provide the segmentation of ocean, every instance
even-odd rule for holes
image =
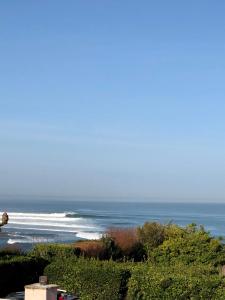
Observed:
[[[9,223],[3,227],[0,236],[0,247],[11,244],[17,244],[24,248],[31,247],[37,243],[41,243],[60,242],[67,243],[75,241],[79,239],[98,239],[109,227],[132,227],[144,224],[147,221],[157,221],[163,223],[173,222],[182,226],[192,223],[204,225],[205,229],[210,231],[213,236],[225,236],[225,204],[219,203],[175,203],[149,202],[147,203],[141,202],[97,201],[55,201],[51,200],[29,201],[12,201],[0,201],[0,215],[5,211],[9,214]]]

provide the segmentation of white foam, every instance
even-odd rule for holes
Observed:
[[[97,240],[101,238],[102,236],[103,235],[97,232],[78,232],[76,235],[76,237],[81,238],[92,240]]]
[[[70,223],[76,221],[74,222],[78,222],[83,219],[81,218],[71,218],[63,217],[65,218],[52,217],[48,217],[32,216],[16,216],[10,215],[10,219],[17,220],[48,220],[60,222],[66,222]]]
[[[39,217],[44,217],[49,218],[53,217],[62,218],[66,217],[67,213],[68,214],[67,212],[59,213],[34,213],[24,212],[20,213],[16,212],[7,212],[7,214],[11,217],[18,216],[22,216]],[[1,215],[4,212],[0,212]],[[74,211],[73,214],[76,214]]]
[[[54,240],[52,239],[48,239],[41,237],[35,237],[35,238],[19,239],[20,238],[16,239],[10,239],[6,242],[9,244],[22,243],[38,243],[51,242]]]
[[[78,234],[76,233],[79,231],[74,228],[73,230],[67,229],[51,228],[31,227],[16,227],[8,226],[8,228],[13,229],[29,230],[38,231],[56,232],[72,233],[74,233]]]
[[[32,227],[33,228],[34,226],[41,227],[49,229],[54,228],[64,229],[66,232],[68,228],[69,229],[77,230],[81,229],[88,230],[96,228],[95,224],[89,220],[87,220],[83,218],[74,218],[66,217],[68,213],[67,212],[61,213],[28,213],[26,212],[22,213],[10,212],[8,213],[9,217],[9,225],[11,225],[11,228],[21,228],[21,226],[20,225]],[[73,214],[75,214],[74,211]]]
[[[51,233],[52,232],[65,233],[74,234],[74,237],[77,237],[87,239],[98,239],[102,236],[96,231],[101,231],[101,228],[95,224],[94,220],[90,219],[85,219],[84,217],[80,217],[77,213],[73,212],[53,213],[46,213],[12,212],[8,212],[9,218],[9,222],[6,226],[7,228],[12,229],[19,232],[23,234],[23,230],[38,232],[42,231]],[[35,243],[34,238],[30,239],[32,240],[27,239],[27,236],[18,235],[9,239],[8,242],[9,244],[18,243]],[[78,215],[74,218],[72,217],[67,217],[68,214],[73,215]],[[38,238],[36,242],[41,242]],[[47,241],[45,239],[43,242]]]
[[[66,224],[59,224],[51,222],[25,222],[15,221],[11,221],[10,224],[22,225],[26,225],[41,226],[57,227],[62,228],[75,228],[73,229],[80,228],[93,229],[97,227],[93,226],[85,225],[74,224],[72,225]]]
[[[21,243],[25,243],[25,240],[21,239],[10,239],[6,242],[9,244]]]

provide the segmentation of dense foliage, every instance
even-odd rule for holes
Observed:
[[[20,248],[15,245],[8,245],[10,246],[6,246],[0,249],[0,260],[4,260],[12,258],[16,256],[25,256],[25,254]]]
[[[45,268],[45,273],[52,283],[56,283],[71,292],[79,295],[80,299],[97,299],[101,300],[114,299],[120,299],[133,300],[140,299],[144,300],[151,299],[158,300],[163,299],[168,300],[181,299],[200,299],[215,300],[225,299],[225,291],[224,287],[225,281],[223,277],[219,275],[218,269],[213,266],[201,264],[197,264],[190,266],[180,263],[168,266],[160,264],[152,264],[151,262],[133,263],[126,262],[118,263],[111,261],[101,261],[93,259],[87,259],[81,258],[77,259],[56,260]]]
[[[146,256],[146,252],[143,244],[138,237],[138,233],[136,228],[110,228],[102,238],[102,241],[104,245],[105,249],[106,256],[108,259],[111,258],[114,260],[123,261],[123,260],[142,261]]]
[[[129,281],[128,295],[127,299],[131,300],[136,300],[140,299],[145,300],[155,299],[162,300],[182,300],[195,299],[214,300],[225,299],[224,280],[221,276],[219,276],[215,269],[209,266],[197,265],[192,267],[180,264],[173,266],[150,265],[146,263],[144,263],[133,269],[132,275]]]
[[[163,264],[174,263],[179,261],[187,264],[198,263],[207,264],[220,265],[225,263],[225,252],[224,245],[217,239],[211,237],[209,233],[205,231],[203,227],[198,228],[195,224],[193,224],[183,228],[173,225],[165,227],[166,238],[162,244],[152,250],[149,254],[149,258],[156,262]]]
[[[145,247],[147,252],[148,252],[155,248],[161,244],[162,244],[165,239],[165,230],[166,226],[156,222],[147,222],[142,226],[137,228],[137,234],[140,241]]]
[[[46,261],[42,259],[32,258],[27,257],[23,256],[14,256],[10,257],[5,257],[0,259],[0,296],[4,296],[10,292],[21,290],[23,291],[24,285],[36,282],[38,281],[39,276],[43,274],[43,271],[46,265]]]
[[[24,285],[35,282],[43,272],[43,268],[47,265],[44,272],[49,278],[50,282],[59,284],[62,288],[79,295],[80,299],[97,299],[101,300],[114,299],[134,300],[139,299],[170,300],[189,299],[196,300],[200,299],[215,300],[225,299],[225,280],[221,273],[221,268],[225,263],[225,247],[221,240],[212,237],[203,227],[193,224],[183,227],[172,224],[147,223],[135,229],[126,229],[110,228],[100,240],[92,241],[80,241],[73,244],[50,244],[36,245],[31,252],[25,255],[17,249],[5,249],[0,252],[0,289],[2,294],[22,289]]]
[[[202,227],[197,227],[194,223],[183,228],[173,224],[164,225],[154,222],[152,223],[146,223],[141,227],[136,230],[130,229],[110,229],[100,242],[84,242],[83,250],[96,257],[102,250],[106,258],[110,258],[118,262],[109,261],[89,260],[82,258],[71,259],[64,262],[60,261],[56,261],[46,268],[46,272],[53,282],[57,282],[63,287],[71,291],[80,295],[81,299],[123,299],[126,289],[128,289],[126,300],[145,299],[165,299],[169,300],[180,299],[225,299],[224,280],[220,274],[218,266],[224,264],[225,260],[224,246],[218,239],[211,237],[209,233]],[[135,248],[137,252],[135,257],[142,263],[130,263],[129,260],[135,261],[132,251],[135,253]],[[82,242],[79,242],[82,249]],[[138,257],[137,253],[142,253]],[[123,291],[121,294],[121,285]],[[77,247],[79,243],[74,245]]]
[[[44,259],[50,262],[54,260],[54,259],[70,257],[72,256],[79,255],[80,253],[79,249],[74,248],[72,245],[68,244],[38,244],[36,245],[35,245],[31,252],[30,251],[29,256],[33,257],[40,258]]]
[[[86,240],[82,240],[80,241],[79,241],[74,244],[74,248],[76,249],[77,256],[81,255],[79,256],[90,258],[96,258],[101,259],[103,260],[108,258],[107,251],[106,247],[102,240],[90,240],[92,241]]]
[[[72,259],[57,260],[45,268],[45,273],[51,282],[56,283],[63,288],[79,296],[80,299],[97,299],[101,300],[112,299],[110,300],[123,299],[126,294],[127,281],[130,276],[130,273],[125,264],[120,264],[110,261],[102,261],[91,259],[77,258],[70,258]]]

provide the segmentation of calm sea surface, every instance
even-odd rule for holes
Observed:
[[[0,201],[0,213],[7,211],[9,215],[9,224],[5,226],[0,234],[0,246],[8,244],[19,244],[24,246],[31,245],[42,242],[69,242],[84,238],[98,238],[108,227],[127,227],[140,225],[147,221],[158,221],[163,223],[172,222],[181,225],[185,225],[191,223],[195,223],[204,225],[206,229],[210,231],[212,235],[217,235],[225,236],[225,204],[217,203],[212,204],[206,203],[149,203],[133,202],[129,203],[114,201],[109,202],[87,201],[45,201],[41,200],[36,202],[22,201]]]

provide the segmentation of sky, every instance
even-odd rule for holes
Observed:
[[[65,1],[53,0],[40,1],[30,0],[11,1],[3,0],[0,4],[0,195],[25,196],[110,198],[114,197],[156,200],[196,201],[200,200],[225,201],[225,2],[221,0],[215,1],[201,0],[141,1],[69,0]]]

